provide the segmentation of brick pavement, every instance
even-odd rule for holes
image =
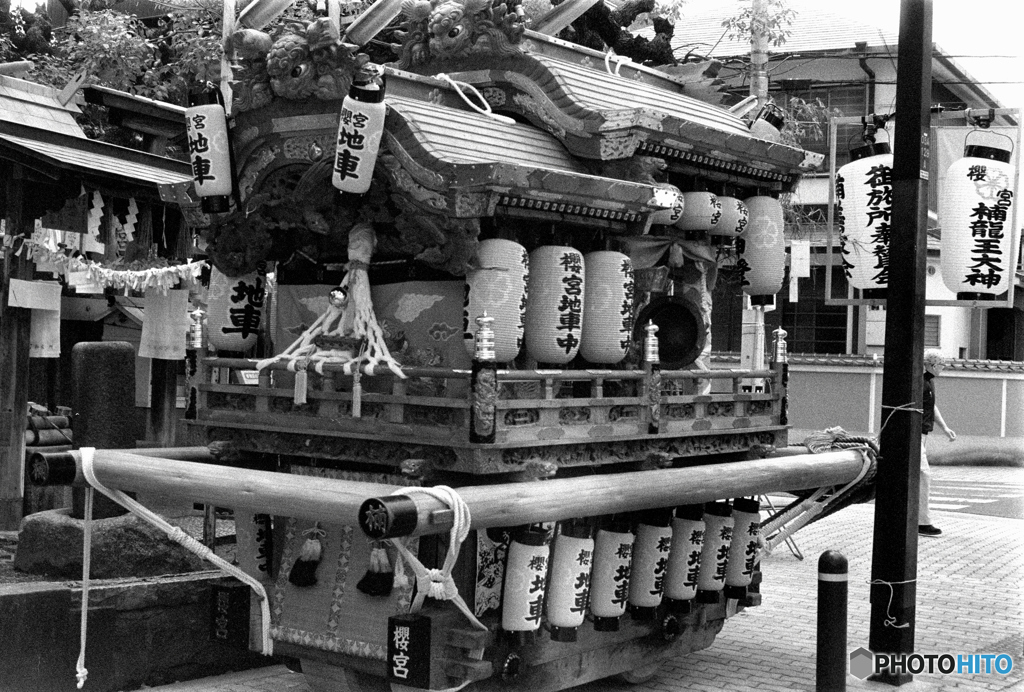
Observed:
[[[868,643],[870,608],[868,601],[872,535],[873,505],[853,506],[801,530],[795,538],[806,559],[800,562],[782,545],[763,560],[763,603],[730,619],[709,649],[663,663],[659,674],[646,683],[631,685],[610,678],[578,687],[576,692],[801,692],[815,689],[817,559],[823,550],[841,550],[850,563],[848,650]],[[1015,661],[1010,676],[921,674],[900,690],[1024,690],[1024,609],[1021,585],[1024,581],[1024,520],[939,511],[934,513],[945,533],[941,538],[922,538],[919,545],[916,650],[922,653],[1009,653]],[[279,665],[263,669],[150,689],[162,692],[311,692],[302,677]],[[1024,481],[1021,469],[972,469],[969,478]],[[848,690],[891,690],[890,686],[847,677]],[[936,477],[967,478],[961,468],[936,468]]]

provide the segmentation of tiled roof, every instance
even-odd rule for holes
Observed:
[[[868,47],[895,49],[898,42],[898,26],[880,27],[867,12],[862,21],[830,11],[828,3],[817,0],[787,0],[786,5],[797,13],[788,29],[792,32],[781,47],[768,46],[769,53],[799,53],[815,51],[854,49],[856,43],[865,42]],[[748,40],[729,39],[722,24],[725,19],[739,15],[742,10],[749,7],[750,0],[721,0],[714,3],[702,2],[692,3],[683,10],[683,19],[676,22],[672,46],[677,55],[684,55],[689,51],[710,57],[750,56],[750,44]]]
[[[86,137],[73,116],[80,111],[72,101],[63,106],[58,99],[58,92],[53,88],[0,74],[0,120],[82,138]]]
[[[884,357],[880,355],[876,357],[865,355],[853,355],[799,354],[789,353],[789,364],[864,367],[880,367],[884,365]],[[947,370],[1019,373],[1024,373],[1024,362],[1020,361],[986,360],[980,359],[952,359],[947,361]],[[712,363],[729,364],[738,364],[741,356],[736,353],[721,352],[711,354]]]

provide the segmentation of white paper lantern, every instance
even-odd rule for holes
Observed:
[[[348,95],[343,99],[339,120],[336,142],[336,150],[332,182],[335,187],[343,192],[361,195],[369,190],[381,141],[386,113],[384,76],[371,79],[356,79],[351,86]]]
[[[633,324],[634,274],[631,260],[627,255],[613,251],[595,251],[584,256],[584,264],[587,281],[586,299],[584,305],[580,355],[590,363],[599,364],[612,364],[620,362],[626,355],[631,339]]]
[[[585,525],[566,524],[554,542],[551,559],[549,586],[546,608],[550,633],[553,641],[569,642],[576,641],[576,629],[583,624],[588,605],[592,563],[594,554],[594,541],[590,534],[590,529]]]
[[[851,160],[836,172],[835,195],[842,224],[841,247],[850,283],[853,287],[861,290],[886,288],[888,283],[888,262],[891,226],[892,177],[893,157],[888,143],[882,142],[859,147],[850,151]]]
[[[495,340],[495,360],[500,363],[509,362],[519,354],[523,343],[529,269],[529,257],[525,248],[516,242],[500,239],[489,239],[480,242],[477,251],[478,269],[467,273],[463,321],[463,339],[468,355],[474,355],[476,320],[485,312],[495,320],[492,324]]]
[[[697,601],[711,603],[718,602],[720,592],[724,589],[728,560],[728,553],[731,546],[734,522],[729,505],[723,502],[716,502],[707,504],[704,519],[706,525],[699,572]]]
[[[660,184],[656,187],[654,197],[656,203],[665,208],[652,213],[651,220],[652,225],[674,225],[682,216],[684,208],[684,200],[683,193],[675,186],[668,184]]]
[[[717,196],[711,192],[703,191],[683,192],[683,212],[681,218],[675,224],[677,229],[685,231],[695,231],[712,232],[720,221],[722,214],[722,207]]]
[[[201,199],[202,210],[207,213],[223,213],[229,211],[229,198],[232,192],[232,178],[230,144],[225,112],[219,90],[212,88],[204,92],[190,96],[190,105],[185,112],[185,116],[189,158],[196,190]]]
[[[624,526],[612,525],[597,531],[595,542],[595,553],[590,596],[592,614],[596,631],[618,631],[619,617],[625,613],[629,591],[631,557],[636,536]]]
[[[265,272],[255,272],[236,278],[228,277],[213,267],[208,294],[208,341],[210,346],[218,350],[238,352],[246,351],[255,346],[262,323],[266,291]]]
[[[751,582],[754,569],[758,559],[760,538],[760,507],[758,499],[748,498],[736,498],[733,503],[732,515],[734,522],[733,536],[728,556],[726,575],[726,596],[732,598],[743,598],[746,594],[746,588]]]
[[[654,615],[653,611],[663,600],[664,578],[672,541],[671,516],[666,510],[648,512],[638,525],[630,574],[629,603],[632,613],[639,619],[650,619]]]
[[[1003,294],[1012,287],[1014,259],[1011,255],[1013,234],[1013,187],[1014,173],[1010,151],[990,146],[966,146],[964,157],[954,162],[948,169],[939,209],[942,230],[941,245],[941,263],[943,282],[952,292],[994,295]]]
[[[710,232],[712,235],[734,237],[739,236],[745,229],[749,220],[749,209],[743,201],[733,197],[723,196],[718,196],[718,201],[721,206],[721,217]]]
[[[545,533],[530,531],[522,531],[511,540],[508,550],[502,599],[502,630],[530,632],[540,629],[544,601],[549,554]]]
[[[666,572],[664,594],[671,608],[680,608],[683,602],[692,601],[696,594],[700,563],[706,527],[703,518],[703,507],[696,505],[677,510],[677,515],[672,521],[672,547]]]
[[[573,248],[562,246],[541,246],[529,254],[529,267],[528,294],[526,312],[525,343],[527,351],[531,357],[544,364],[566,364],[575,357],[579,349],[583,325],[585,274],[582,254]]]
[[[738,263],[743,276],[742,286],[745,293],[753,296],[774,295],[781,289],[785,271],[785,247],[783,210],[778,200],[767,196],[757,196],[746,199],[745,203],[749,211],[749,220],[745,229],[738,239],[736,244]]]

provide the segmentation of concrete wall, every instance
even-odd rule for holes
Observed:
[[[881,402],[883,372],[880,360],[876,366],[865,361],[857,365],[821,364],[795,362],[790,365],[789,404],[790,422],[795,429],[820,430],[839,425],[848,431],[877,434],[882,424]],[[1024,368],[983,370],[955,365],[947,368],[935,383],[937,403],[948,425],[960,434],[998,438],[1024,436]]]

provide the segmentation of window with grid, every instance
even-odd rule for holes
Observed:
[[[800,280],[797,304],[781,299],[780,324],[788,333],[787,339],[790,353],[844,354],[846,350],[847,330],[847,311],[845,306],[839,305],[830,306],[825,303],[826,267],[820,266],[811,266],[811,277]],[[832,271],[832,295],[845,295],[847,290],[846,279],[842,271]]]
[[[941,316],[937,315],[931,315],[925,314],[924,345],[925,348],[940,348],[941,324]]]
[[[855,84],[847,86],[814,86],[776,91],[772,91],[770,95],[780,106],[788,107],[791,99],[799,98],[809,103],[819,99],[826,108],[838,110],[843,116],[859,116],[866,113],[866,85]],[[837,132],[836,169],[849,161],[849,149],[851,145],[860,142],[861,125],[852,124],[839,126]],[[829,141],[826,127],[820,140],[808,139],[801,142],[801,146],[807,150],[823,154],[826,158],[823,170],[828,170]]]

